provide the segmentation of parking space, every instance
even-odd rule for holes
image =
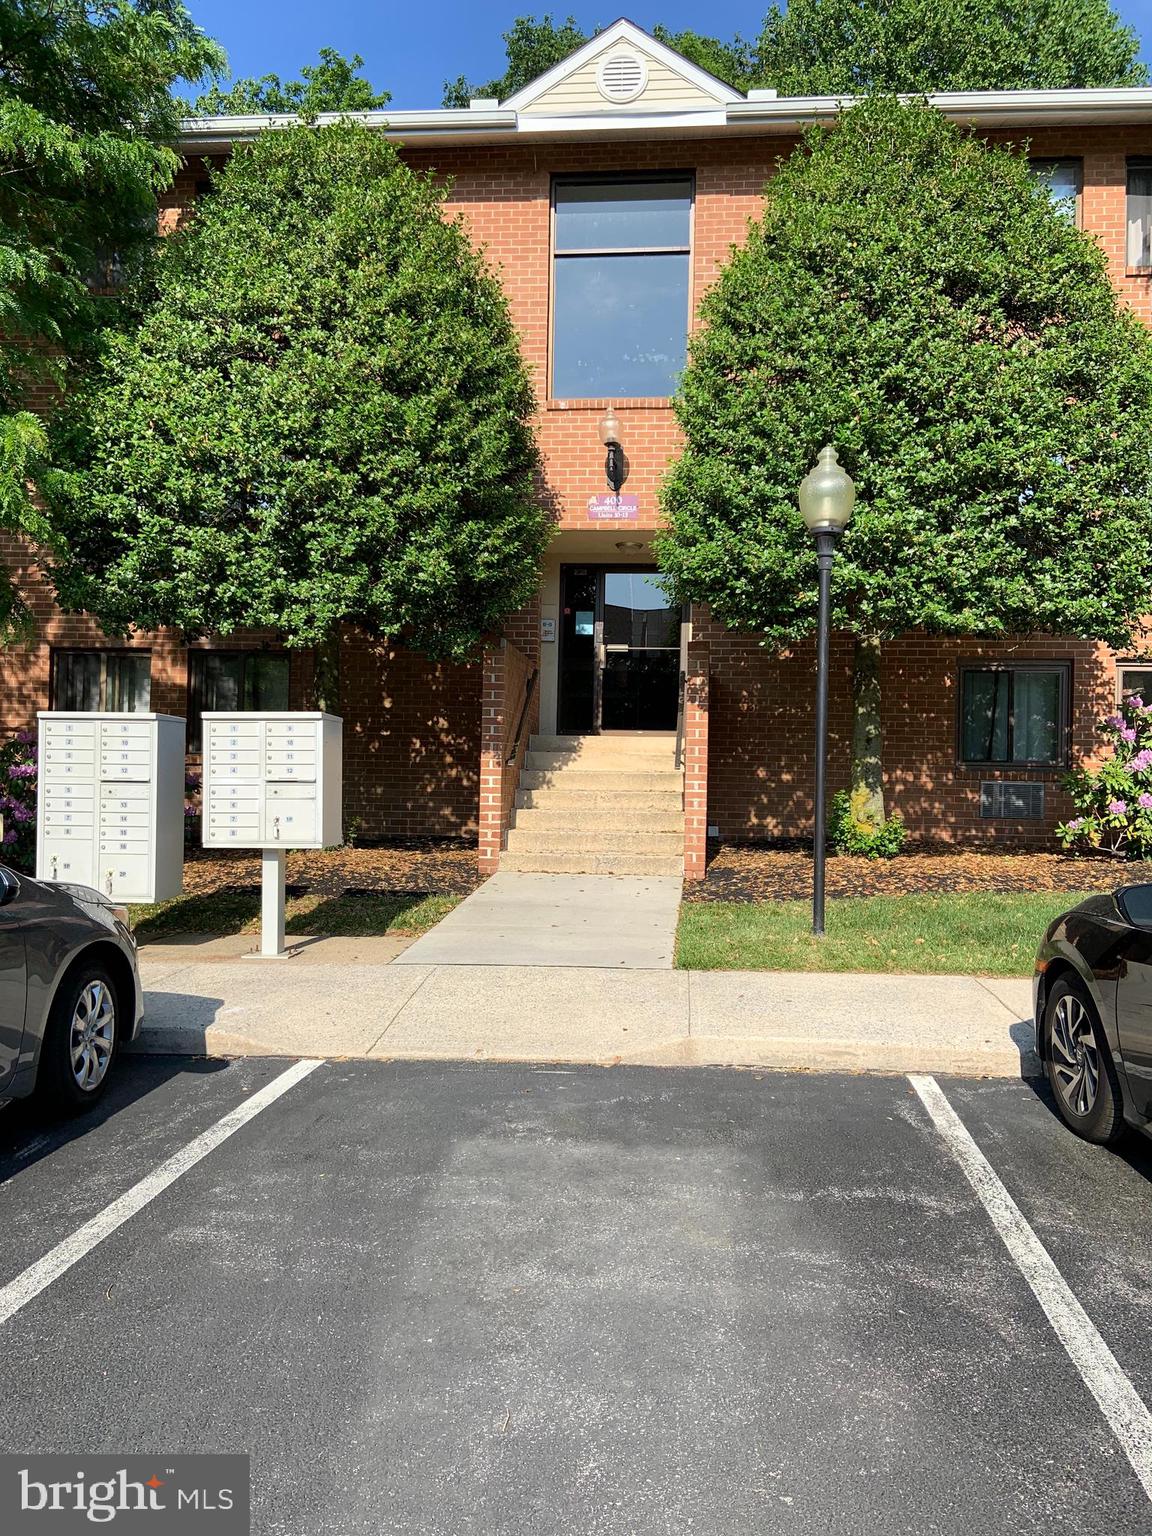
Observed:
[[[930,1532],[1152,1533],[1152,1509],[1132,1466],[908,1079],[695,1070],[328,1062],[241,1126],[24,1305],[2,1328],[2,1450],[250,1451],[257,1533],[579,1533]],[[1152,1393],[1148,1274],[1152,1274],[1152,1162],[1138,1146],[1123,1160],[1075,1142],[1027,1083],[942,1080],[940,1085],[1140,1393]],[[199,1063],[133,1060],[96,1124],[43,1129],[25,1109],[0,1124],[0,1211],[5,1227],[2,1284],[284,1070],[285,1062]]]

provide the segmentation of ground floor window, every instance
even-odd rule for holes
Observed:
[[[150,707],[151,652],[146,650],[54,650],[51,655],[50,708],[65,711],[102,711],[147,712]]]
[[[189,653],[189,686],[187,744],[189,751],[200,751],[202,739],[201,717],[204,711],[273,711],[289,709],[289,658],[286,654],[255,651],[221,651],[193,650]]]
[[[961,668],[960,707],[960,757],[964,763],[1018,765],[1061,766],[1065,761],[1068,724],[1069,667],[1067,663],[1028,663],[1008,665],[967,665]]]
[[[1137,696],[1145,703],[1152,702],[1152,665],[1121,665],[1118,669],[1117,677],[1118,687],[1118,702],[1123,702],[1133,696]]]

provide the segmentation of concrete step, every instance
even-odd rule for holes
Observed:
[[[622,852],[596,854],[519,852],[508,850],[501,855],[500,869],[518,872],[541,873],[601,874],[628,876],[683,876],[683,855],[645,855]]]
[[[673,769],[647,772],[614,768],[595,770],[582,765],[553,769],[524,768],[520,776],[520,788],[534,790],[560,786],[569,791],[620,792],[642,793],[647,790],[681,792],[684,776]]]
[[[639,754],[608,749],[595,753],[577,752],[573,753],[530,750],[525,754],[524,767],[533,770],[561,770],[570,768],[597,772],[613,770],[636,771],[675,771],[674,754],[670,752],[657,754],[651,753]]]
[[[566,783],[542,788],[519,788],[514,805],[520,810],[536,809],[566,813],[578,813],[581,820],[618,810],[623,814],[643,814],[656,813],[681,815],[683,807],[682,788],[633,791],[605,791],[581,787],[570,791]]]
[[[679,836],[683,833],[683,813],[678,803],[670,806],[652,808],[621,803],[619,799],[610,798],[593,812],[584,803],[556,808],[549,802],[538,806],[518,808],[514,811],[512,825],[541,832],[549,831],[559,838],[577,838],[585,829],[619,834],[671,832]],[[537,792],[546,795],[554,792]]]
[[[674,758],[675,738],[667,735],[651,736],[624,736],[616,735],[588,736],[566,735],[532,735],[528,750],[590,756],[616,752],[643,757],[663,755]]]
[[[518,853],[600,854],[609,855],[617,851],[622,855],[683,855],[683,835],[681,831],[619,831],[602,829],[598,823],[588,824],[580,831],[569,836],[550,828],[538,829],[529,817],[524,824],[513,828],[507,833],[507,848]]]

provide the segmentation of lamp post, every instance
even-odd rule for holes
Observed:
[[[600,440],[607,450],[605,468],[607,482],[614,495],[618,495],[626,477],[623,452],[620,440],[620,424],[613,408],[609,407],[599,424]]]
[[[856,496],[854,483],[840,465],[835,447],[828,445],[820,451],[816,464],[803,480],[798,491],[801,515],[817,546],[819,587],[818,616],[815,795],[814,805],[813,934],[823,935],[825,927],[826,788],[831,573],[837,540],[850,520]]]

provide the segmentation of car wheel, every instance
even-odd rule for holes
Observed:
[[[1062,977],[1053,987],[1045,1007],[1045,1051],[1048,1076],[1061,1117],[1076,1134],[1093,1143],[1112,1144],[1124,1133],[1122,1098],[1114,1064],[1095,1006],[1080,981]]]
[[[42,1048],[38,1085],[47,1097],[60,1106],[79,1110],[94,1103],[105,1090],[118,1045],[117,1001],[115,987],[106,971],[98,965],[79,966],[60,986],[50,1010]]]

